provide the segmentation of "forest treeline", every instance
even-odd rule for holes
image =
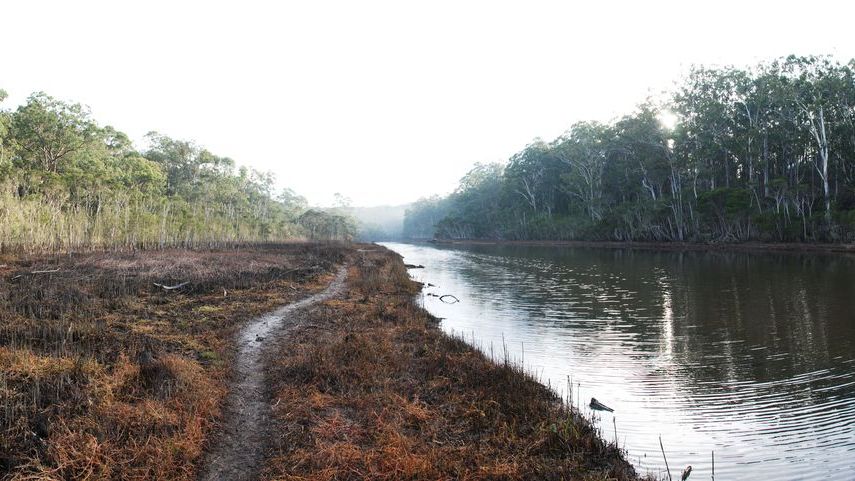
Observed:
[[[403,234],[410,238],[545,240],[690,241],[710,242],[771,241],[845,242],[855,240],[855,60],[843,64],[831,58],[789,56],[746,69],[694,67],[665,100],[646,100],[633,112],[609,123],[579,122],[551,143],[537,139],[503,164],[478,164],[461,179],[458,189],[447,197],[422,199],[407,209]]]
[[[136,149],[127,135],[109,126],[101,126],[92,119],[89,110],[79,104],[64,102],[40,92],[32,95],[17,110],[0,109],[0,252],[12,250],[58,250],[104,248],[159,248],[173,246],[215,246],[247,242],[273,242],[296,238],[327,239],[348,239],[354,235],[356,226],[351,218],[340,211],[311,209],[303,198],[288,190],[275,192],[273,175],[237,166],[232,159],[216,155],[192,142],[174,139],[155,132],[146,135],[147,147],[143,152]],[[6,98],[6,92],[0,89],[0,103]]]

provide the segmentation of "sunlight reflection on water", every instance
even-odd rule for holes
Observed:
[[[592,396],[615,409],[615,413],[597,413],[605,439],[614,440],[613,421],[620,442],[641,472],[664,470],[657,437],[661,434],[673,475],[690,463],[693,467],[692,479],[710,479],[710,455],[714,451],[718,479],[855,479],[855,260],[848,256],[706,252],[684,252],[580,248],[500,246],[445,247],[387,243],[408,262],[427,266],[410,272],[418,280],[437,285],[426,292],[455,294],[462,302],[447,305],[432,297],[424,297],[425,307],[444,320],[441,327],[500,357],[504,349],[562,395],[571,376],[575,397],[585,407]]]

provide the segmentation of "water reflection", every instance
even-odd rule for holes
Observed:
[[[765,479],[855,479],[855,311],[855,261],[849,256],[707,252],[679,252],[541,247],[477,246],[461,249],[419,245],[389,244],[410,262],[427,266],[414,275],[439,286],[433,293],[453,293],[464,302],[448,306],[428,296],[424,305],[445,320],[442,328],[461,334],[489,351],[507,350],[559,391],[566,389],[568,375],[573,376],[574,398],[584,400],[594,396],[615,409],[615,415],[601,414],[605,437],[613,438],[612,422],[617,425],[617,436],[641,469],[662,470],[657,435],[662,434],[672,466],[694,465],[693,478],[709,478],[710,452],[716,452],[716,473],[723,479],[758,477]]]

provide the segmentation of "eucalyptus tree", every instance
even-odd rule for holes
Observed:
[[[553,146],[540,139],[535,140],[521,151],[512,156],[504,170],[504,177],[508,189],[521,198],[533,214],[543,213],[550,218],[555,210],[564,210],[564,197],[561,191],[561,175],[565,172],[566,168]]]
[[[595,122],[581,122],[573,125],[568,132],[554,141],[552,147],[555,154],[569,169],[562,177],[564,184],[565,191],[577,199],[584,208],[591,221],[597,221],[602,219],[602,184],[608,151],[607,130],[606,126]]]
[[[825,222],[830,225],[831,219],[830,163],[833,140],[828,138],[833,123],[843,120],[846,103],[841,97],[843,86],[839,85],[839,71],[841,67],[827,58],[811,57],[798,57],[790,56],[783,62],[781,69],[788,81],[789,99],[796,107],[797,116],[793,119],[795,123],[808,131],[813,144],[810,148],[817,172],[822,184]]]
[[[78,152],[96,137],[97,130],[95,124],[91,121],[89,111],[79,104],[69,104],[39,92],[30,96],[25,104],[20,107],[12,117],[11,129],[19,149],[18,166],[27,169],[36,169],[52,173],[58,173],[74,154]]]
[[[402,230],[402,234],[404,238],[413,239],[432,239],[437,231],[437,225],[449,215],[450,199],[437,196],[427,198],[422,198],[410,205],[405,211]]]
[[[11,118],[9,112],[4,109],[0,108],[0,181],[2,181],[8,176],[11,169],[12,149],[10,134],[10,130]],[[5,101],[8,95],[5,90],[0,89],[0,105]]]

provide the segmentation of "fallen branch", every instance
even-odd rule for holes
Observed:
[[[179,289],[191,283],[188,281],[172,286],[168,286],[163,284],[156,283],[153,283],[153,285],[161,288],[167,291],[175,290]]]
[[[409,269],[421,269],[426,268],[422,265],[410,264],[405,264],[405,267]]]
[[[42,270],[32,271],[27,274],[31,275],[45,274],[58,272],[61,270],[58,268],[54,269],[48,270]],[[20,274],[11,278],[11,280],[15,280],[21,278],[22,276],[26,274]]]

